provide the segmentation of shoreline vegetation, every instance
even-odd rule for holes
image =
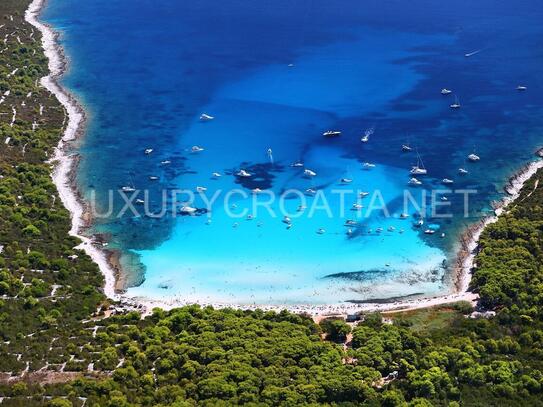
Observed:
[[[543,207],[543,169],[533,167],[510,181],[511,200],[497,210],[498,217],[478,234],[479,248],[474,257],[477,266],[469,284],[479,298],[482,309],[474,313],[472,305],[462,301],[430,308],[431,300],[398,312],[365,312],[354,321],[320,316],[317,324],[308,313],[270,312],[263,310],[217,309],[192,305],[167,311],[156,309],[148,316],[111,302],[100,292],[105,280],[79,239],[69,233],[72,219],[50,177],[52,156],[66,129],[66,110],[38,81],[49,73],[36,31],[22,18],[30,0],[6,0],[0,4],[0,33],[5,36],[5,51],[0,54],[0,87],[6,99],[0,105],[0,280],[0,400],[3,406],[98,407],[140,407],[246,405],[396,406],[400,407],[517,405],[542,406],[543,380]],[[41,0],[33,0],[32,5],[43,4]]]
[[[53,179],[63,203],[71,213],[72,223],[70,234],[82,240],[80,247],[96,262],[105,279],[104,292],[108,298],[122,303],[130,307],[143,308],[144,314],[148,314],[156,307],[167,309],[194,304],[185,302],[181,299],[171,299],[164,301],[159,299],[143,297],[131,297],[123,294],[126,277],[120,262],[120,253],[114,250],[104,248],[96,236],[85,236],[84,231],[92,223],[87,206],[78,189],[75,179],[79,157],[67,151],[69,145],[84,134],[86,119],[84,109],[71,94],[58,83],[67,68],[68,63],[62,48],[58,42],[58,35],[52,27],[39,21],[39,16],[47,0],[33,0],[26,12],[26,20],[41,31],[44,51],[49,61],[49,75],[41,79],[43,86],[56,96],[67,112],[68,122],[64,134],[55,151]],[[316,315],[345,315],[349,313],[376,311],[409,310],[446,304],[466,300],[475,306],[478,296],[469,291],[474,260],[478,249],[478,241],[486,226],[495,222],[508,205],[517,198],[523,186],[543,165],[541,148],[536,153],[539,159],[526,164],[510,177],[504,188],[507,195],[494,204],[494,216],[486,216],[479,221],[467,227],[460,237],[454,266],[449,277],[450,293],[437,296],[419,296],[405,300],[385,301],[378,299],[373,302],[369,299],[362,302],[319,305],[300,304],[290,306],[257,304],[253,305],[243,305],[200,302],[199,305],[220,308],[238,307],[242,309],[259,309],[280,311],[284,309],[297,313],[302,312]]]

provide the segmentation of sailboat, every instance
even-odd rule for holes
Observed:
[[[450,106],[451,109],[458,109],[462,106],[460,104],[457,96],[455,96],[455,102],[452,104]]]
[[[426,175],[427,173],[427,171],[418,152],[417,153],[417,165],[413,166],[410,171],[410,174],[415,175]]]

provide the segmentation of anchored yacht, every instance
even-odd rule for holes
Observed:
[[[202,113],[200,117],[200,121],[210,121],[214,119],[214,117],[205,113]]]
[[[333,130],[328,130],[330,131],[325,131],[323,134],[324,137],[330,138],[337,137],[341,135],[341,131]]]
[[[240,177],[251,177],[251,174],[246,171],[242,169],[240,169],[240,170],[236,175]]]
[[[476,162],[480,160],[480,157],[477,155],[473,153],[469,155],[468,154],[468,159],[472,162]]]

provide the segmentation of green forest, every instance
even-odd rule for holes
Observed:
[[[361,315],[361,321],[353,325],[338,319],[326,319],[317,324],[308,315],[189,306],[168,311],[156,310],[144,319],[137,311],[110,315],[111,302],[102,293],[103,278],[95,264],[78,248],[79,240],[69,236],[70,220],[50,177],[53,166],[49,161],[62,134],[67,112],[38,82],[47,72],[47,61],[41,48],[40,33],[23,19],[30,0],[1,0],[0,11],[0,47],[0,193],[0,404],[7,406],[154,406],[307,405],[362,406],[543,406],[543,286],[541,265],[543,258],[543,171],[539,171],[524,187],[520,198],[482,234],[470,289],[480,294],[480,307],[491,312],[473,319],[471,303],[461,303],[416,311]]]

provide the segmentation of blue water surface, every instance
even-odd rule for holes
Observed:
[[[77,182],[87,200],[96,195],[101,210],[107,209],[108,191],[127,186],[150,191],[149,204],[159,210],[163,191],[171,198],[172,190],[207,187],[206,195],[219,194],[218,206],[198,216],[139,217],[130,212],[97,219],[90,233],[105,234],[110,246],[121,251],[129,295],[179,299],[189,301],[252,304],[317,304],[422,294],[430,295],[450,290],[450,277],[460,232],[489,211],[491,202],[500,198],[506,178],[531,159],[542,140],[541,69],[543,65],[543,5],[535,0],[515,2],[493,0],[444,2],[430,0],[394,1],[257,0],[253,1],[96,0],[92,1],[50,0],[43,18],[58,30],[71,63],[63,84],[79,98],[90,116],[85,136],[75,148],[81,156]],[[442,188],[442,178],[454,179],[454,189],[473,189],[467,218],[464,214],[464,194],[449,194],[448,218],[428,219],[417,228],[414,207],[407,208],[411,218],[401,219],[404,189],[423,200],[421,191]],[[252,193],[254,188],[278,194],[290,189],[319,192],[272,203],[269,210],[253,203],[266,201],[266,196]],[[417,162],[417,150],[429,172],[420,188],[408,188],[409,168]],[[341,129],[342,136],[330,140],[321,136],[327,129]],[[224,195],[236,187],[247,194],[234,196],[224,205]],[[367,143],[360,142],[365,130],[375,129]],[[482,157],[478,163],[466,162],[470,152]],[[380,192],[359,200],[356,191]],[[283,221],[283,208],[291,214],[291,227]],[[211,122],[198,120],[203,112],[216,117]],[[448,107],[457,97],[462,107],[456,111]],[[234,175],[242,168],[253,176],[245,178]],[[367,210],[385,203],[388,212]],[[314,170],[316,177],[304,177],[303,168]],[[400,151],[406,142],[414,148],[410,153]],[[202,209],[205,205],[200,198],[190,205]],[[124,202],[116,195],[114,204],[117,211]],[[469,169],[468,175],[458,175],[460,166]],[[529,88],[522,93],[515,89],[521,83]],[[192,146],[201,146],[204,151],[191,153]],[[337,190],[346,194],[344,202],[339,201]],[[362,167],[366,161],[376,165],[369,170]],[[432,236],[423,232],[428,228],[437,231]],[[442,87],[454,91],[441,96]],[[346,228],[346,219],[358,222]],[[300,160],[304,168],[290,166]],[[341,178],[353,179],[345,186]],[[365,207],[352,211],[355,203]],[[324,198],[330,210],[322,209]],[[213,171],[223,175],[214,180]]]

